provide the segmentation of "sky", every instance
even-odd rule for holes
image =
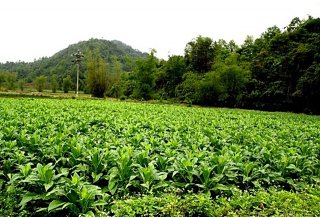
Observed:
[[[187,43],[200,35],[211,38],[214,40],[225,39],[226,41],[235,40],[237,44],[242,44],[247,35],[257,38],[269,27],[276,25],[280,28],[287,26],[294,17],[307,18],[309,14],[314,17],[320,17],[320,0],[179,0],[27,0],[1,0],[0,5],[0,62],[13,61],[25,61],[29,62],[42,57],[49,57],[72,44],[92,38],[111,40],[119,40],[143,52],[148,52],[152,49],[156,49],[157,57],[166,59],[171,55],[182,55]]]

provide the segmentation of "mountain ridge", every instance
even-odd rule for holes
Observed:
[[[143,58],[147,56],[147,53],[144,53],[118,40],[107,40],[103,39],[91,38],[92,39],[76,42],[78,43],[71,44],[67,47],[55,53],[49,57],[42,57],[31,62],[23,62],[25,61],[0,63],[0,71],[16,72],[18,79],[24,79],[28,82],[30,82],[36,77],[40,75],[48,76],[49,77],[55,74],[59,77],[64,77],[68,75],[73,75],[75,70],[72,61],[73,57],[70,55],[79,50],[84,54],[88,49],[91,50],[98,49],[101,55],[105,60],[107,64],[111,67],[114,61],[120,62],[123,71],[131,71],[132,68],[128,60],[129,59]],[[83,70],[83,65],[81,67]]]

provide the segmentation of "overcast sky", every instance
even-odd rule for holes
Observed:
[[[180,0],[1,0],[0,5],[0,62],[11,61],[32,61],[44,56],[50,56],[71,44],[92,38],[112,40],[116,39],[144,52],[149,52],[151,48],[156,48],[158,57],[167,59],[168,55],[183,54],[186,43],[199,35],[206,36],[216,40],[222,38],[228,41],[233,39],[240,45],[248,34],[256,38],[269,27],[276,25],[281,28],[287,26],[294,17],[307,18],[307,16],[320,17],[320,0]]]

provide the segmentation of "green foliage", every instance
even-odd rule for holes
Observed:
[[[249,194],[248,192],[237,192],[234,196],[227,198],[217,198],[213,201],[209,194],[189,194],[182,196],[170,193],[158,196],[145,195],[141,197],[134,197],[124,200],[118,200],[112,207],[112,213],[116,216],[174,216],[178,217],[189,216],[269,216],[298,216],[303,215],[312,216],[316,216],[320,214],[318,207],[320,200],[319,196],[317,196],[307,193],[301,193],[297,194],[284,191],[277,191],[271,190],[269,193],[264,191],[257,191],[254,196]]]
[[[93,52],[89,50],[88,50],[85,56],[86,67],[87,71],[87,82],[88,88],[91,94],[96,97],[104,97],[107,87],[107,68],[106,64],[100,55],[100,51],[96,50]]]
[[[62,83],[64,93],[68,93],[71,88],[72,84],[72,80],[70,75],[69,75],[63,79],[63,85]]]
[[[201,76],[198,75],[191,72],[190,72],[183,74],[183,82],[176,87],[176,95],[181,99],[191,103],[194,102],[199,102],[199,96],[198,98],[199,90],[199,84],[201,81]]]
[[[50,79],[51,84],[51,88],[53,93],[56,93],[58,86],[57,74],[56,76],[55,74],[51,76],[51,81]]]
[[[249,80],[250,76],[248,71],[245,67],[241,65],[241,63],[238,59],[238,55],[233,53],[226,57],[223,62],[218,62],[214,65],[213,69],[215,73],[217,73],[220,79],[221,85],[225,90],[225,96],[224,96],[226,104],[229,106],[237,105],[237,101],[239,100],[240,95],[246,86]]]
[[[6,79],[6,73],[4,72],[0,72],[0,88],[2,86]]]
[[[115,57],[113,57],[112,64],[112,68],[107,74],[107,89],[106,91],[108,96],[116,98],[119,98],[123,93],[123,91],[121,85],[121,76],[123,73],[120,61]]]
[[[135,82],[133,73],[122,73],[120,79],[118,86],[120,89],[121,94],[126,97],[130,97],[134,94],[133,93],[135,86]]]
[[[133,92],[133,97],[139,99],[144,99],[146,100],[151,99],[152,92],[155,85],[154,78],[154,73],[155,75],[157,61],[154,55],[156,50],[152,50],[148,57],[144,59],[140,59],[136,61],[136,67],[134,71],[135,86]]]
[[[248,93],[246,94],[247,98],[242,101],[249,104],[252,107],[274,110],[280,110],[307,111],[315,113],[319,113],[319,103],[306,96],[307,100],[302,97],[301,87],[304,79],[312,74],[313,79],[317,80],[316,73],[309,73],[315,70],[320,62],[319,55],[319,49],[314,45],[320,42],[320,35],[318,30],[320,25],[320,19],[315,19],[310,17],[306,20],[301,20],[295,17],[288,27],[283,31],[276,27],[270,28],[251,44],[247,43],[245,47],[241,50],[242,59],[250,60],[250,68],[253,79],[249,83],[247,87]],[[317,92],[317,88],[310,92]]]
[[[240,216],[271,215],[319,215],[318,207],[320,194],[319,123],[319,117],[299,114],[258,112],[254,111],[206,108],[99,100],[43,99],[25,99],[4,98],[0,100],[0,115],[3,119],[0,123],[0,199],[1,215],[10,216],[37,216],[122,215],[195,216],[215,216],[236,215]]]
[[[114,216],[173,216],[177,217],[190,216],[212,216],[214,212],[214,207],[209,195],[205,194],[191,195],[187,195],[183,197],[173,194],[168,193],[161,196],[162,197],[157,197],[150,195],[144,195],[141,197],[133,197],[126,200],[119,200],[115,202],[111,209]]]
[[[155,59],[154,52],[147,56],[118,41],[109,41],[93,39],[73,45],[50,58],[43,58],[29,64],[21,62],[0,64],[0,70],[5,71],[17,71],[17,79],[26,79],[27,83],[44,72],[51,75],[56,74],[58,83],[62,83],[63,73],[71,75],[75,72],[70,55],[79,49],[99,50],[99,54],[95,54],[87,62],[87,66],[80,66],[80,89],[100,97],[106,96],[118,98],[122,96],[143,100],[155,99],[160,100],[179,100],[204,105],[250,108],[254,109],[292,111],[319,114],[320,106],[317,99],[318,95],[318,66],[320,62],[318,45],[320,41],[320,18],[309,17],[305,21],[295,17],[283,30],[275,26],[269,28],[256,39],[248,35],[243,44],[239,46],[232,40],[228,42],[222,39],[215,41],[207,37],[199,36],[186,45],[184,56],[170,56],[168,61]],[[14,83],[6,82],[7,72],[0,74],[0,85],[2,89],[14,89]],[[92,70],[101,76],[93,76],[84,72]]]
[[[17,73],[13,72],[0,72],[0,88],[6,88],[8,90],[14,90],[16,86],[15,84],[17,77]]]
[[[38,92],[41,92],[45,89],[47,81],[47,77],[45,76],[39,76],[35,78],[34,83],[35,86]]]
[[[210,71],[213,63],[215,54],[214,45],[213,40],[207,37],[198,36],[197,38],[187,44],[185,50],[185,58],[187,63],[192,71],[203,73]]]
[[[18,86],[21,92],[24,90],[25,80],[21,79],[18,81]]]
[[[6,80],[7,89],[11,90],[15,89],[15,84],[17,77],[17,73],[7,73]]]
[[[175,90],[176,88],[182,81],[183,74],[186,72],[187,68],[185,59],[181,56],[171,56],[161,69],[160,69],[156,75],[156,88],[159,90],[163,90],[167,96],[171,98],[176,96]]]
[[[318,82],[320,54],[317,46],[320,42],[320,18],[309,17],[305,21],[296,17],[283,29],[273,26],[267,29],[256,39],[248,35],[243,44],[239,46],[232,40],[228,42],[223,39],[215,41],[207,37],[199,36],[185,45],[185,56],[172,56],[166,61],[157,59],[153,51],[148,55],[135,50],[119,41],[111,41],[92,39],[72,45],[49,58],[42,58],[32,63],[10,63],[0,64],[0,70],[17,72],[13,82],[6,81],[8,72],[0,72],[0,89],[15,89],[15,80],[24,78],[28,84],[36,77],[42,75],[57,75],[57,82],[62,83],[63,76],[74,74],[76,70],[72,63],[71,54],[79,50],[100,50],[88,58],[87,65],[80,66],[80,89],[97,96],[101,97],[105,95],[118,98],[122,96],[143,100],[155,99],[161,101],[165,100],[182,101],[204,105],[247,108],[251,109],[274,110],[301,112],[316,114],[320,113]],[[94,72],[100,76],[93,76],[89,71]]]
[[[177,96],[184,100],[193,102],[198,104],[213,105],[224,105],[233,106],[237,104],[246,85],[250,77],[248,71],[241,64],[238,59],[238,55],[232,53],[230,54],[224,54],[224,60],[217,60],[213,67],[212,71],[207,73],[204,75],[199,75],[192,73],[186,73],[183,78],[183,82],[177,86],[176,91]]]
[[[71,45],[50,57],[46,57],[40,58],[31,63],[23,62],[12,62],[0,63],[0,72],[3,71],[17,72],[17,79],[25,79],[27,83],[31,82],[38,76],[42,75],[50,78],[51,75],[56,74],[58,78],[59,83],[62,83],[63,78],[67,75],[71,75],[76,72],[75,66],[72,61],[73,59],[71,55],[78,50],[84,51],[88,49],[92,50],[99,49],[102,57],[107,64],[111,66],[113,62],[113,58],[116,57],[120,64],[123,71],[133,71],[132,61],[138,58],[147,57],[147,53],[143,53],[119,41],[111,41],[99,39],[91,39],[86,41],[82,41]],[[80,71],[80,85],[85,79],[85,71],[84,66],[81,66]],[[79,89],[85,89],[85,85],[81,85]],[[107,69],[111,71],[111,69]]]
[[[319,65],[312,65],[307,69],[306,73],[299,78],[297,85],[296,91],[293,96],[295,96],[304,103],[306,108],[304,109],[311,111],[319,111],[320,109],[320,104],[318,100],[320,96],[320,69]]]
[[[222,78],[223,76],[224,75],[214,71],[206,74],[204,78],[203,77],[200,83],[198,103],[202,104],[213,105],[222,105],[222,103],[227,97],[227,87],[223,82]]]

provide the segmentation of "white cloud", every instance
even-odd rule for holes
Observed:
[[[268,27],[275,25],[282,27],[288,25],[292,18],[297,17],[305,18],[309,15],[320,18],[320,2],[316,0],[284,0],[280,1],[272,0],[267,1],[247,0],[224,0],[220,1],[206,0],[133,0],[91,0],[87,1],[81,0],[53,0],[12,0],[0,2],[1,33],[0,42],[0,61],[31,61],[35,58],[39,58],[43,56],[50,56],[72,43],[91,38],[102,38],[110,40],[115,39],[120,40],[142,51],[148,52],[150,48],[156,48],[159,57],[166,58],[168,54],[182,54],[186,43],[198,35],[208,36],[216,40],[222,38],[229,40],[233,39],[238,43],[242,43],[247,34],[257,37]]]

